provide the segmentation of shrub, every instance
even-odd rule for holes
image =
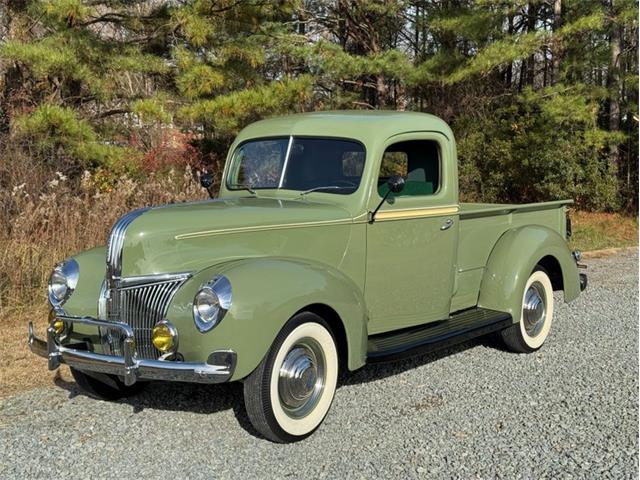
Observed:
[[[568,198],[574,198],[580,208],[591,210],[616,210],[619,206],[615,171],[608,165],[606,155],[610,144],[619,142],[621,138],[598,128],[596,99],[588,97],[578,90],[567,91],[559,86],[536,92],[528,90],[508,105],[497,109],[491,118],[476,118],[468,116],[459,120],[454,127],[459,133],[458,144],[460,163],[460,190],[467,199],[495,202],[532,202]]]

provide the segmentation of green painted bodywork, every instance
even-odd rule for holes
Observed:
[[[233,380],[244,378],[258,365],[285,322],[298,311],[318,307],[335,312],[332,319],[341,323],[346,337],[348,369],[357,369],[366,362],[367,336],[447,318],[452,312],[478,306],[509,312],[517,322],[525,279],[542,257],[553,256],[561,266],[567,302],[579,295],[578,273],[565,240],[565,201],[520,206],[516,205],[459,204],[455,140],[449,127],[441,119],[425,114],[397,112],[326,112],[288,116],[254,123],[243,130],[231,146],[228,161],[237,145],[249,139],[297,136],[314,136],[356,139],[366,148],[366,159],[360,187],[350,195],[316,192],[301,196],[297,190],[259,190],[256,197],[244,190],[229,190],[223,180],[219,199],[153,208],[136,219],[127,230],[124,243],[122,277],[187,272],[193,275],[180,289],[169,306],[166,318],[174,324],[179,334],[179,351],[186,361],[205,361],[212,351],[232,348],[239,356]],[[427,139],[439,143],[442,181],[433,195],[392,197],[379,211],[385,213],[430,209],[428,216],[381,219],[370,225],[367,215],[381,202],[377,181],[384,148],[399,141]],[[229,277],[233,290],[233,305],[221,323],[206,334],[198,332],[192,317],[192,300],[199,287],[219,274]],[[105,274],[105,247],[75,255],[81,270],[78,288],[63,307],[68,314],[96,316],[99,293]],[[74,329],[73,339],[91,339],[97,352],[102,350],[93,328]],[[454,221],[450,229],[440,229],[448,219]],[[222,178],[228,175],[229,160]]]

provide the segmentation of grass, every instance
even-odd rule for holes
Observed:
[[[46,385],[51,385],[55,378],[63,375],[66,380],[71,376],[66,368],[58,372],[49,372],[46,360],[31,353],[27,344],[27,325],[29,320],[34,321],[38,335],[43,339],[46,326],[47,312],[46,304],[42,304],[37,307],[31,308],[9,309],[3,309],[0,315],[0,323],[3,333],[3,341],[0,345],[0,355],[4,360],[4,365],[0,372],[0,398],[10,396],[18,392]]]
[[[574,212],[570,214],[572,220],[573,234],[571,241],[572,248],[587,252],[606,249],[638,246],[638,218],[625,216],[618,214],[604,213]]]

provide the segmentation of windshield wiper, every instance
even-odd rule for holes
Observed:
[[[230,187],[247,191],[254,195],[257,195],[255,190],[250,187],[249,185],[241,183],[234,183],[229,185]]]
[[[341,186],[331,185],[329,186],[320,186],[309,189],[301,192],[300,195],[304,195],[315,191],[322,190],[330,190],[337,189],[354,188],[350,186]]]

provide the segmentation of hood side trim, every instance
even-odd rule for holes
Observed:
[[[354,219],[348,218],[344,219],[298,223],[252,226],[212,230],[182,234],[173,237],[177,240],[182,240],[219,235],[249,232],[276,230],[310,227],[329,226],[333,225],[352,224]]]

